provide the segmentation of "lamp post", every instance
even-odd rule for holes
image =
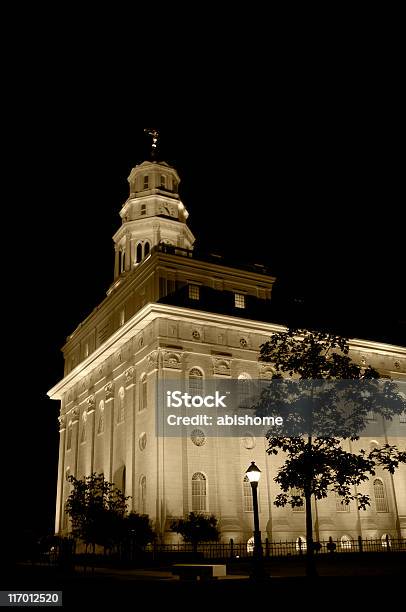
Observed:
[[[246,472],[246,475],[251,485],[253,501],[254,523],[254,532],[253,571],[252,578],[259,579],[264,577],[263,565],[262,561],[263,557],[263,552],[261,538],[261,533],[259,529],[258,497],[257,493],[258,487],[258,482],[260,478],[261,472],[253,460]]]

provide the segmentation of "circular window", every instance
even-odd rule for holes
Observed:
[[[248,344],[246,339],[245,338],[241,338],[240,341],[240,346],[244,348],[246,348]]]
[[[199,429],[194,429],[191,433],[191,441],[197,446],[202,446],[204,445],[206,441],[206,437],[203,431]]]
[[[139,437],[139,447],[142,452],[145,449],[147,441],[146,433],[144,431]]]
[[[255,447],[255,439],[253,435],[251,434],[246,434],[242,439],[243,444],[246,449],[251,449]]]
[[[200,340],[200,335],[199,331],[195,330],[192,333],[193,338],[197,340]]]

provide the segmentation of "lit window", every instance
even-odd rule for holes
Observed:
[[[301,491],[297,488],[292,488],[290,492],[291,496],[300,497],[301,501],[302,501],[302,505],[298,506],[292,506],[292,511],[295,512],[304,512],[305,508],[303,496]]]
[[[341,548],[344,549],[351,549],[352,545],[352,543],[351,539],[348,535],[344,535],[341,537],[340,544]]]
[[[189,373],[189,391],[190,395],[202,395],[203,391],[203,375],[201,370],[197,368],[192,368]]]
[[[139,485],[139,508],[140,514],[146,514],[146,476],[142,475],[140,478]]]
[[[192,512],[205,512],[207,507],[207,496],[206,477],[200,471],[192,475]]]
[[[142,375],[140,379],[139,400],[139,411],[141,411],[147,408],[147,377],[145,373]]]
[[[100,434],[104,432],[104,402],[102,399],[99,404],[99,413],[98,426],[97,433]]]
[[[235,298],[234,301],[235,307],[238,308],[244,309],[245,307],[245,294],[235,293],[234,298]]]
[[[339,512],[350,512],[350,504],[347,504],[344,502],[342,497],[336,493],[336,511]]]
[[[243,480],[243,492],[244,508],[244,512],[253,512],[253,502],[251,485],[247,476],[245,476]]]
[[[301,536],[296,539],[296,550],[299,551],[306,551],[307,549],[307,545],[306,538],[303,536]]]
[[[379,478],[374,480],[373,484],[374,498],[375,496],[376,512],[388,512],[387,500],[386,498],[384,485],[383,481]]]
[[[254,552],[254,537],[252,537],[248,539],[247,544],[247,553],[249,554]]]
[[[120,423],[124,421],[125,405],[125,391],[123,387],[120,387],[118,394],[119,403],[117,417],[117,422]]]
[[[144,189],[148,189],[149,187],[149,177],[150,176],[146,175],[144,177],[143,183],[143,187]]]
[[[381,537],[381,541],[383,549],[384,548],[391,547],[391,536],[388,534],[384,534]]]
[[[200,298],[200,288],[198,285],[190,284],[189,285],[189,299],[195,300],[199,300]]]

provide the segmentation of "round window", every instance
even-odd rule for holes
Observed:
[[[197,446],[202,446],[204,445],[206,441],[206,437],[203,431],[199,429],[194,429],[191,433],[191,439],[193,443]]]
[[[139,437],[139,447],[142,452],[145,449],[147,441],[146,434],[144,431]]]

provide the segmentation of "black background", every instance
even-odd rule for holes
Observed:
[[[169,117],[161,128],[160,157],[176,167],[181,177],[180,195],[190,214],[189,223],[201,248],[229,253],[238,259],[267,264],[278,279],[274,293],[274,304],[281,321],[322,325],[347,335],[405,344],[405,312],[402,292],[404,256],[404,223],[400,212],[404,202],[403,171],[396,120],[385,110],[377,118],[376,109],[365,103],[358,106],[336,95],[333,104],[319,97],[315,103],[297,103],[296,97],[257,115],[253,112],[234,122],[217,116],[212,123],[199,111],[190,120]],[[18,324],[21,371],[14,394],[13,405],[22,420],[12,471],[20,500],[12,508],[20,527],[42,531],[53,528],[59,434],[57,428],[58,402],[49,400],[45,392],[61,378],[64,369],[59,348],[78,324],[103,298],[113,278],[113,234],[120,225],[119,211],[128,194],[127,177],[132,167],[149,156],[150,141],[143,133],[150,116],[140,125],[135,102],[120,94],[111,104],[89,87],[93,94],[81,95],[81,89],[48,91],[25,108],[23,128],[16,133],[10,158],[14,190],[10,200],[11,223],[18,228],[7,255],[6,278],[11,278],[15,303],[20,305]]]

